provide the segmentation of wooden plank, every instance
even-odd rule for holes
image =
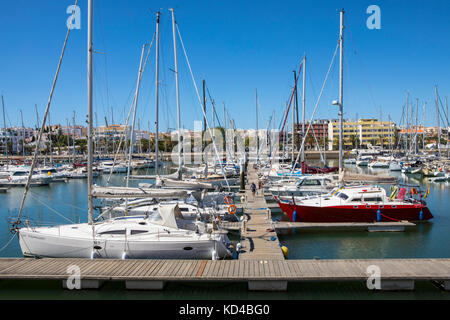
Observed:
[[[153,266],[146,271],[145,276],[148,277],[155,277],[157,273],[158,273],[160,269],[165,267],[165,261],[163,260],[158,260]]]

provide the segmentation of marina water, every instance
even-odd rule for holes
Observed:
[[[357,232],[339,231],[316,232],[292,231],[279,236],[280,242],[289,248],[289,259],[372,259],[395,258],[450,258],[450,246],[447,245],[450,231],[450,183],[433,183],[417,175],[406,176],[399,172],[391,172],[387,169],[360,168],[353,165],[346,165],[350,171],[361,173],[374,173],[398,176],[403,183],[418,184],[425,189],[430,188],[430,193],[426,201],[434,217],[430,222],[420,223],[415,227],[407,229],[403,232]],[[227,284],[170,284],[166,290],[159,292],[127,292],[117,283],[109,283],[100,291],[79,293],[63,291],[60,283],[49,282],[45,284],[41,282],[5,282],[0,285],[7,290],[0,290],[0,299],[34,299],[38,298],[59,299],[85,299],[90,297],[96,299],[214,299],[227,299],[231,293],[236,299],[388,299],[392,298],[417,299],[450,299],[448,293],[443,292],[429,283],[416,283],[416,291],[399,293],[392,292],[374,293],[367,290],[364,283],[335,284],[331,283],[291,283],[288,292],[276,293],[248,292],[245,283]],[[66,183],[53,183],[46,187],[31,188],[25,207],[23,219],[41,225],[54,225],[72,222],[87,222],[87,180],[70,180]],[[13,188],[4,194],[0,194],[1,205],[0,210],[0,246],[5,245],[11,238],[9,221],[16,219],[24,188]],[[0,254],[1,258],[12,257],[22,257],[18,241],[14,239]],[[125,174],[113,174],[111,181],[111,186],[123,186]],[[104,175],[94,181],[99,185],[105,185],[108,175]],[[140,181],[130,181],[130,186],[136,187]],[[140,174],[154,174],[151,170],[138,173]],[[274,213],[274,219],[279,218],[280,214]],[[335,165],[331,159],[329,166]],[[164,172],[168,173],[168,165]]]

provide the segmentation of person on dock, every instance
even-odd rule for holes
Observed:
[[[251,185],[251,189],[253,196],[254,197],[255,197],[256,191],[256,187],[255,183],[252,183]]]

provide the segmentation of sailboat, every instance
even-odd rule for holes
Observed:
[[[87,167],[88,175],[88,223],[50,227],[33,227],[27,222],[24,227],[19,227],[22,223],[20,219],[20,212],[14,228],[19,236],[20,247],[24,256],[29,257],[75,258],[128,259],[154,259],[158,258],[183,259],[211,259],[224,258],[232,255],[227,247],[229,241],[226,235],[213,229],[209,229],[207,224],[195,230],[183,229],[182,224],[183,217],[177,205],[159,205],[158,209],[141,216],[125,216],[98,222],[94,222],[93,209],[93,121],[93,58],[93,0],[88,0],[88,61],[87,65],[88,83],[87,99],[88,103],[88,163]],[[26,193],[24,193],[21,209],[25,200]],[[156,15],[158,25],[160,13]],[[44,116],[44,126],[46,120]]]

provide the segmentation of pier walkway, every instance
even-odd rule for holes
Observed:
[[[442,284],[446,290],[450,290],[450,259],[394,259],[372,260],[231,260],[212,261],[192,260],[99,260],[77,259],[0,259],[0,280],[61,280],[65,286],[69,277],[73,277],[74,267],[79,268],[80,272],[81,288],[88,289],[99,288],[104,281],[125,281],[127,289],[163,289],[166,282],[202,282],[209,281],[232,282],[247,282],[250,290],[287,290],[287,282],[310,281],[330,281],[334,282],[359,281],[366,281],[371,274],[369,271],[371,266],[378,266],[380,273],[382,290],[413,290],[415,281],[436,281]]]
[[[284,256],[281,250],[279,241],[270,216],[270,212],[263,194],[263,189],[258,189],[259,182],[257,170],[252,166],[248,168],[247,179],[247,183],[245,193],[245,200],[243,206],[244,221],[241,223],[240,228],[242,249],[239,255],[239,260],[284,260]],[[257,187],[256,195],[252,195],[251,186],[253,182]]]

